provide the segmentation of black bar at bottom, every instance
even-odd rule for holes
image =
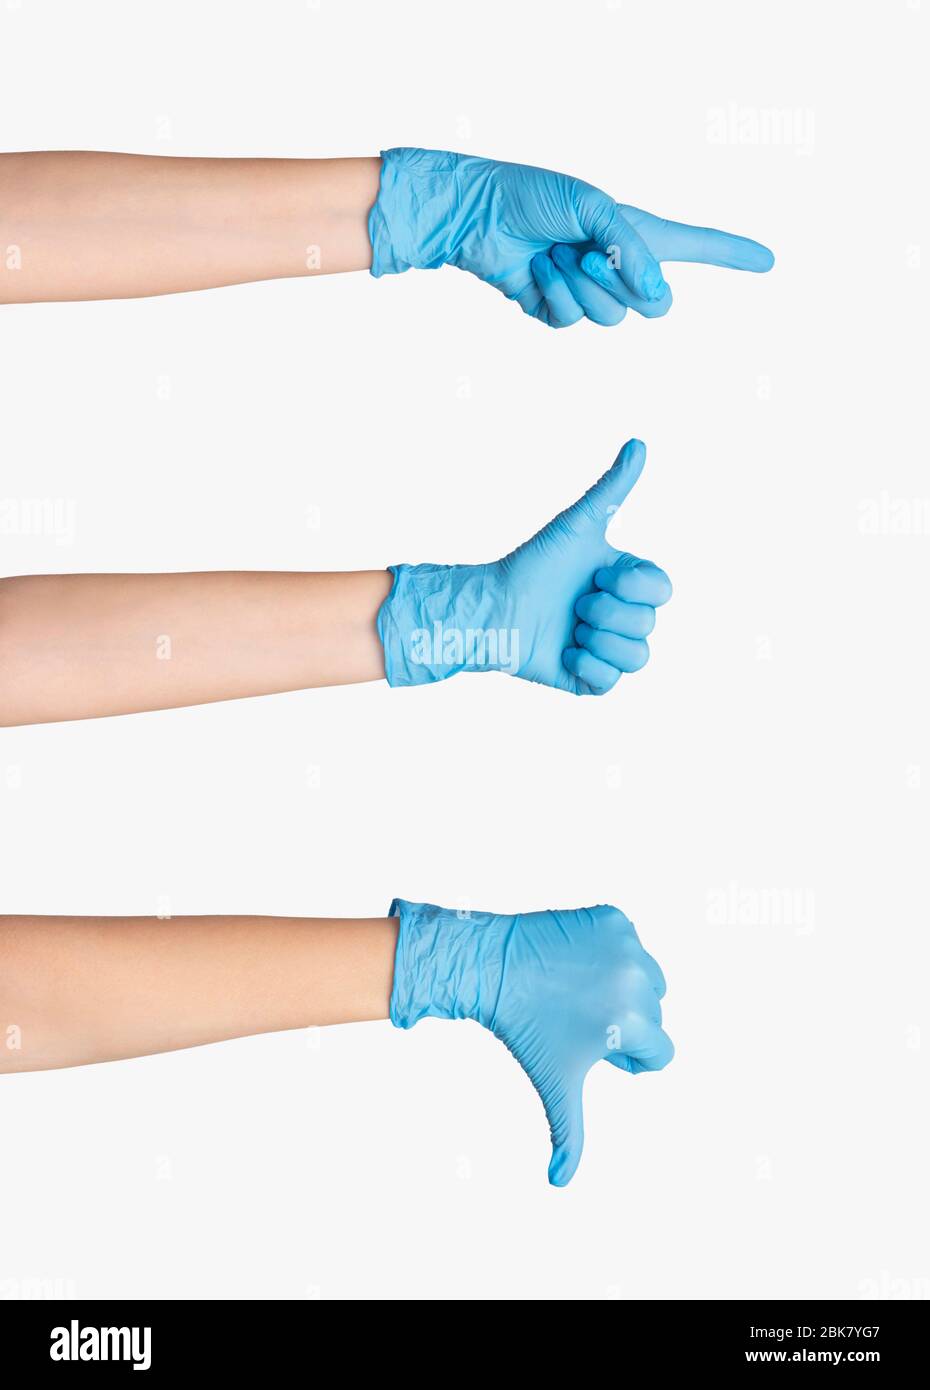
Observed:
[[[370,1327],[360,1336],[357,1312],[347,1347],[336,1302],[140,1301],[67,1300],[59,1302],[0,1302],[0,1324],[5,1366],[19,1375],[50,1371],[53,1376],[134,1374],[139,1382],[186,1372],[243,1376],[291,1372],[327,1374],[334,1358],[343,1358],[345,1370],[358,1374],[360,1358],[369,1358],[373,1373],[416,1359],[430,1346],[429,1363],[447,1336],[452,1362],[461,1366],[462,1355],[474,1366],[485,1336],[489,1356],[503,1334],[487,1322],[463,1324],[461,1314],[432,1310],[427,1324],[415,1314],[393,1319],[385,1333]],[[822,1367],[833,1371],[905,1369],[918,1363],[926,1340],[926,1304],[919,1301],[630,1301],[586,1314],[583,1330],[567,1310],[559,1315],[556,1343],[552,1319],[536,1325],[531,1313],[510,1321],[506,1357],[491,1356],[498,1375],[525,1355],[527,1370],[542,1353],[551,1371],[558,1373],[563,1355],[575,1378],[589,1374],[607,1357],[620,1378],[634,1370],[706,1373],[737,1368],[785,1371]]]

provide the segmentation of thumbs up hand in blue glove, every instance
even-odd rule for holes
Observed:
[[[620,322],[629,306],[651,318],[666,312],[672,300],[659,263],[665,260],[693,261],[751,271],[768,271],[773,263],[772,253],[760,243],[719,231],[670,222],[615,202],[608,194],[584,181],[547,170],[446,152],[401,148],[383,152],[379,195],[369,216],[373,276],[401,272],[410,268],[433,269],[446,264],[471,272],[519,303],[525,312],[554,328],[569,326],[585,317],[606,327]]]
[[[549,1121],[552,1149],[548,1180],[555,1186],[566,1186],[577,1169],[583,1146],[582,1091],[587,1072],[602,1058],[628,1073],[661,1070],[671,1059],[675,1049],[661,1026],[661,1001],[666,987],[660,967],[643,949],[633,926],[621,911],[609,906],[513,915],[447,911],[436,906],[395,900],[388,914],[400,916],[390,1011],[391,1022],[407,1029],[423,1018],[473,1019],[494,1033],[511,1051],[540,1095]]]
[[[641,670],[649,656],[646,639],[654,626],[656,609],[671,597],[671,585],[665,573],[655,565],[614,549],[605,538],[606,526],[639,477],[645,461],[645,446],[636,439],[625,444],[613,466],[584,496],[516,550],[497,562],[475,565],[401,565],[392,567],[395,582],[377,617],[388,683],[396,687],[440,681],[461,671],[497,670],[574,694],[605,694],[624,673]]]

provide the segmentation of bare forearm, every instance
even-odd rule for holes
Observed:
[[[366,269],[372,264],[366,218],[378,195],[379,158],[313,160],[176,158],[89,152],[32,152],[0,156],[0,302],[120,298],[162,294],[263,279]]]
[[[321,574],[246,572],[162,574],[31,576],[0,580],[0,725],[10,725],[94,717],[181,706],[317,686],[354,683],[384,678],[383,650],[376,629],[377,611],[390,589],[391,575],[385,571]]]
[[[268,1031],[387,1018],[389,1009],[397,919],[310,919],[265,917],[113,918],[24,917],[0,917],[0,1071],[12,1072],[64,1067],[173,1050]]]

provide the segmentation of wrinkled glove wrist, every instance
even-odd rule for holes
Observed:
[[[391,566],[395,581],[378,614],[377,625],[384,652],[386,678],[391,686],[410,686],[438,682],[461,671],[502,670],[515,673],[519,663],[519,635],[517,629],[506,622],[506,603],[498,564],[448,566],[432,564]]]
[[[387,915],[400,917],[389,1018],[396,1027],[409,1029],[425,1016],[446,1019],[472,1019],[493,1031],[495,1008],[500,995],[508,940],[517,919],[488,913],[461,913],[429,904],[417,904],[395,898]]]
[[[475,231],[486,225],[490,212],[489,186],[495,162],[470,155],[410,148],[397,148],[381,152],[382,166],[378,197],[369,215],[368,229],[372,247],[372,276],[402,273],[410,268],[434,269],[449,263],[477,271],[466,251],[466,242],[480,240]]]

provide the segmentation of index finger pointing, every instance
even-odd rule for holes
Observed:
[[[767,272],[774,263],[773,253],[762,244],[747,238],[715,229],[695,226],[662,219],[638,209],[623,207],[624,214],[637,230],[660,261],[694,262],[754,272]]]

